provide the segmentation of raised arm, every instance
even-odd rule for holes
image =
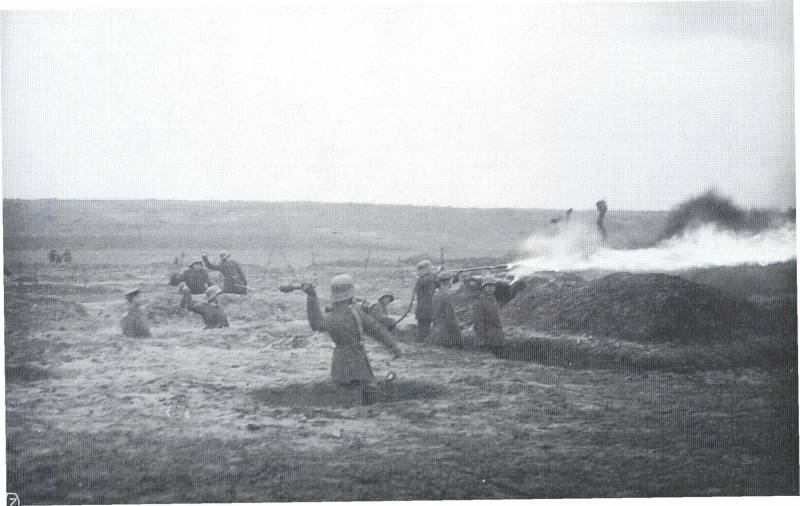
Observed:
[[[302,289],[307,295],[307,316],[312,330],[317,331],[324,331],[323,319],[318,298],[313,286],[306,286]]]
[[[219,271],[220,270],[219,265],[214,265],[216,264],[211,263],[206,254],[202,255],[202,259],[207,269],[215,271]]]
[[[364,333],[374,338],[392,352],[397,359],[401,354],[398,344],[391,335],[378,320],[371,315],[360,309],[356,310],[360,312]]]

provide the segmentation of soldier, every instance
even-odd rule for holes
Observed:
[[[222,289],[216,285],[213,285],[207,289],[205,294],[207,299],[205,303],[195,304],[190,293],[190,289],[185,282],[180,284],[180,289],[183,294],[183,302],[182,306],[202,316],[205,324],[205,329],[215,329],[217,328],[230,327],[226,316],[216,300],[218,295],[222,293]]]
[[[433,317],[432,305],[432,301],[436,286],[436,278],[432,271],[432,265],[430,261],[426,260],[421,262],[417,266],[417,274],[418,278],[415,287],[415,291],[417,302],[415,311],[415,315],[418,323],[418,342],[424,342],[428,338]]]
[[[195,295],[204,294],[212,284],[209,279],[208,271],[204,267],[202,259],[196,259],[191,262],[188,268],[178,275],[171,278],[170,282],[179,284],[184,283],[187,285],[191,293]],[[183,301],[181,307],[183,307]]]
[[[223,287],[223,293],[227,293],[245,295],[247,294],[247,281],[239,265],[236,261],[230,260],[231,255],[225,250],[220,253],[220,264],[216,265],[210,262],[206,253],[203,254],[202,259],[207,269],[221,272],[224,278]]]
[[[70,250],[68,249],[70,248],[66,249],[62,255],[62,259],[64,263],[69,264],[72,262],[72,256]]]
[[[149,324],[145,315],[141,310],[138,298],[140,292],[140,288],[135,288],[125,293],[125,296],[128,303],[128,313],[122,318],[121,323],[123,334],[127,337],[150,337]]]
[[[372,305],[369,310],[370,315],[380,322],[386,329],[390,331],[394,329],[396,324],[395,320],[388,315],[388,305],[396,299],[391,292],[384,292],[379,298],[377,303]]]
[[[607,233],[606,229],[604,225],[604,218],[607,212],[607,205],[606,200],[602,199],[595,204],[598,210],[598,218],[597,223],[598,229],[604,241],[607,237]]]
[[[499,312],[497,302],[494,294],[497,285],[497,281],[493,276],[488,276],[481,282],[482,292],[480,297],[474,306],[474,327],[477,338],[488,348],[495,357],[500,358],[503,350],[504,342],[504,335],[500,320]]]
[[[59,259],[59,255],[56,249],[52,249],[49,254],[49,263],[52,264],[56,264]]]
[[[380,323],[357,305],[353,304],[354,292],[354,281],[349,275],[337,275],[331,281],[332,309],[323,316],[313,284],[303,283],[303,290],[307,295],[307,313],[310,325],[313,330],[327,332],[336,345],[333,354],[331,373],[333,382],[348,389],[356,402],[365,404],[368,385],[374,378],[363,343],[363,334],[370,335],[390,350],[397,359],[400,355],[400,350],[397,344]]]
[[[434,344],[449,347],[455,347],[459,348],[463,347],[463,340],[460,327],[457,320],[451,298],[450,291],[452,286],[453,272],[445,271],[438,274],[439,287],[434,295],[432,303],[433,313],[433,327],[430,342]]]

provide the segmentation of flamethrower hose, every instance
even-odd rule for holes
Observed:
[[[412,290],[412,295],[407,311],[395,322],[395,326],[399,323],[410,314],[415,299],[416,289]]]

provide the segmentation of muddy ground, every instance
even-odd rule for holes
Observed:
[[[23,504],[74,503],[244,502],[251,501],[753,495],[798,494],[796,356],[787,367],[713,368],[680,372],[670,369],[558,364],[549,361],[496,359],[482,350],[458,351],[415,344],[401,332],[403,359],[395,360],[374,341],[367,345],[376,376],[398,375],[378,404],[350,406],[327,385],[333,345],[325,334],[313,333],[305,321],[304,296],[277,292],[278,284],[293,278],[285,269],[244,266],[253,286],[249,297],[225,296],[221,300],[232,324],[230,329],[204,330],[200,317],[175,310],[180,298],[174,287],[166,286],[167,264],[130,265],[88,264],[53,267],[41,263],[19,262],[5,281],[6,410],[8,490],[18,494]],[[387,285],[399,294],[393,312],[401,314],[409,300],[411,279],[396,265],[355,269],[359,294],[372,299]],[[123,338],[118,324],[125,311],[122,294],[131,286],[142,286],[154,336],[144,340]],[[296,276],[317,277],[322,284],[342,267],[319,267],[295,271]]]

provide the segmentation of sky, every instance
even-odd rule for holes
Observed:
[[[3,12],[0,20],[2,55],[3,196],[7,198],[290,200],[435,205],[464,207],[591,208],[600,197],[617,209],[667,209],[712,187],[748,207],[788,207],[795,202],[792,2],[568,3],[526,5],[273,5],[265,8],[159,9]]]

